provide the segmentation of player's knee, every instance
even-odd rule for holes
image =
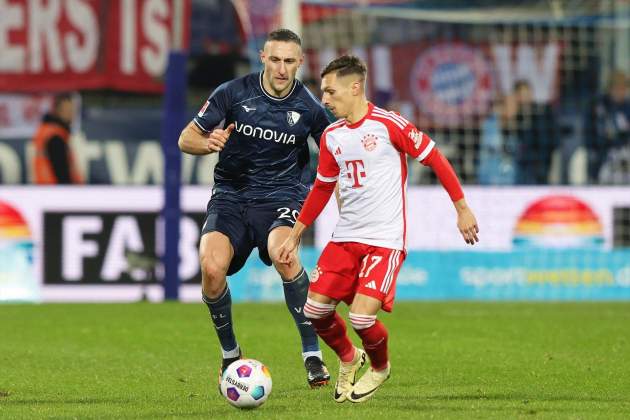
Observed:
[[[304,306],[303,311],[304,316],[309,319],[321,319],[327,317],[334,312],[336,305],[332,304],[321,303],[314,300],[308,297]]]
[[[356,313],[350,312],[349,317],[351,324],[354,330],[361,330],[369,328],[375,324],[377,316],[373,315],[358,314]]]
[[[218,263],[214,258],[207,256],[203,256],[200,258],[200,262],[204,283],[204,290],[213,290],[214,288],[221,289],[224,287],[224,283],[228,267],[223,264]],[[223,290],[218,290],[215,292],[219,293]]]
[[[289,263],[283,263],[278,261],[277,257],[273,256],[270,253],[270,258],[275,268],[279,274],[283,279],[290,279],[295,277],[295,270],[296,264],[294,259],[291,259]]]

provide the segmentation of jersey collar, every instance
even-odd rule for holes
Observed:
[[[263,81],[262,78],[264,70],[259,73],[259,82],[260,88],[264,95],[268,98],[274,101],[279,102],[283,101],[291,96],[295,89],[297,85],[297,79],[294,79],[292,88],[291,89],[288,93],[288,94],[281,98],[276,97],[269,94],[265,89],[263,85]]]

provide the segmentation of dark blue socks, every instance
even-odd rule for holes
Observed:
[[[285,301],[289,310],[293,317],[301,337],[303,354],[304,359],[310,356],[315,355],[321,358],[321,354],[318,342],[318,337],[312,326],[310,321],[304,315],[303,308],[306,301],[309,284],[309,280],[306,272],[303,268],[300,273],[293,279],[289,281],[283,281]]]
[[[219,297],[214,300],[210,299],[202,293],[202,298],[204,302],[208,307],[223,353],[223,358],[239,357],[239,348],[234,333],[232,323],[232,316],[231,312],[232,302],[229,288],[227,285],[224,291]]]

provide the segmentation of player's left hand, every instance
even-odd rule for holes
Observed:
[[[478,234],[479,232],[479,228],[475,217],[472,211],[467,207],[462,209],[458,210],[458,219],[457,224],[458,228],[464,239],[466,243],[473,245],[477,242],[479,242]]]
[[[282,245],[280,246],[279,251],[279,262],[285,264],[289,264],[295,256],[299,243],[299,238],[294,237],[293,235],[289,235]]]

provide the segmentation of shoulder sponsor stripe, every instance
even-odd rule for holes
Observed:
[[[404,129],[405,125],[404,125],[398,120],[394,118],[391,114],[379,112],[377,111],[373,111],[374,116],[386,119],[392,122],[400,128],[401,130]]]
[[[394,119],[398,121],[405,126],[409,123],[406,119],[397,113],[392,111],[389,111],[388,114]]]
[[[374,108],[381,113],[385,114],[398,121],[405,126],[410,122],[405,118],[399,114],[393,111],[388,111],[381,108]]]
[[[406,125],[410,124],[409,123],[409,120],[408,120],[400,114],[394,113],[394,115]]]
[[[401,130],[405,129],[404,128],[404,126],[395,120],[390,117],[386,115],[377,113],[373,113],[372,116],[378,119],[385,120],[390,123],[394,124],[396,126]]]

